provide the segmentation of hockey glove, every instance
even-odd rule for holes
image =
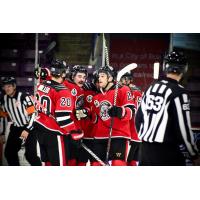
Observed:
[[[108,113],[111,118],[112,117],[117,117],[121,119],[122,118],[125,116],[125,108],[123,107],[114,106],[112,107],[108,110]]]
[[[78,130],[74,130],[70,131],[70,133],[72,140],[71,140],[74,145],[78,148],[80,148],[82,143],[82,139],[84,135],[83,131],[79,129]]]
[[[89,90],[96,91],[96,87],[93,83],[87,82],[85,82],[83,86],[84,91],[85,90]]]
[[[35,68],[34,71],[34,77],[37,79],[39,79],[39,68]]]
[[[85,109],[76,109],[75,114],[76,112],[76,118],[79,120],[83,119],[88,117],[88,111]]]

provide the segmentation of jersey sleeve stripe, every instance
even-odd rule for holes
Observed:
[[[191,144],[188,142],[187,138],[187,134],[185,125],[184,120],[182,109],[179,97],[178,97],[173,101],[175,101],[175,105],[177,110],[178,118],[179,126],[183,139],[185,142],[187,148],[191,155],[194,156],[196,155],[196,151],[195,153],[194,151]]]
[[[56,118],[57,122],[67,120],[71,117],[69,116],[65,116],[63,117],[58,117]]]

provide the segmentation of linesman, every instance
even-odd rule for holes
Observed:
[[[191,129],[190,114],[190,100],[188,92],[179,83],[187,71],[187,61],[184,55],[178,52],[173,51],[164,57],[163,67],[166,77],[154,82],[145,92],[140,105],[136,114],[136,126],[139,137],[142,141],[139,156],[139,165],[152,166],[181,166],[185,165],[185,159],[180,150],[180,145],[184,144],[186,147],[193,161],[194,165],[199,165],[200,163],[198,152]]]

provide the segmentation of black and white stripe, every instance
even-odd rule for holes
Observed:
[[[29,107],[33,106],[33,103],[30,97],[28,96],[24,96],[21,92],[17,92],[14,97],[11,97],[7,95],[4,95],[4,102],[3,102],[5,109],[14,125],[14,126],[21,127],[26,126],[26,128],[30,130],[32,129],[32,125],[35,117],[35,113],[33,113],[30,115],[29,116],[26,110]]]
[[[57,123],[58,123],[61,128],[64,128],[74,123],[72,119],[71,118],[71,111],[67,111],[63,110],[64,111],[60,110],[56,110],[58,111],[55,111],[55,115]]]
[[[150,86],[148,90],[144,93],[141,104],[138,109],[136,116],[136,126],[138,133],[139,138],[143,141],[153,143],[151,142],[166,143],[173,143],[184,142],[189,152],[192,156],[196,155],[197,149],[195,145],[194,140],[193,134],[191,130],[190,111],[189,107],[190,103],[189,97],[187,91],[181,86],[176,83],[178,82],[171,82],[167,80],[158,81]]]

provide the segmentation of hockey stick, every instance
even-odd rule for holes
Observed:
[[[38,47],[39,39],[39,35],[37,32],[35,35],[35,62],[34,69],[36,70],[38,66]],[[34,82],[34,97],[36,94],[36,92],[38,81],[35,77]]]
[[[95,153],[91,150],[83,143],[80,145],[94,158],[103,166],[109,166],[109,165],[103,162]]]
[[[154,79],[158,79],[159,75],[159,64],[157,61],[155,64],[154,62],[154,66],[153,77]]]
[[[116,106],[117,95],[118,95],[119,82],[122,76],[128,72],[129,72],[134,69],[137,68],[137,64],[135,63],[130,64],[128,65],[118,72],[117,77],[116,81],[117,79],[116,86],[114,96],[114,101],[113,106]],[[108,164],[109,159],[109,155],[111,143],[112,129],[113,129],[114,117],[112,117],[111,120],[109,134],[108,142],[107,146],[106,157],[106,164]]]
[[[80,145],[94,158],[103,166],[107,166],[107,164],[102,161],[96,154],[83,143]],[[31,96],[34,102],[38,104],[41,109],[45,112],[46,112],[46,108],[33,96]],[[50,113],[47,113],[48,116],[52,118],[56,121],[55,117]]]
[[[106,41],[104,33],[103,34],[103,44],[105,56],[105,62],[106,66],[110,67],[108,66],[110,66],[109,60],[108,47],[107,49]]]

